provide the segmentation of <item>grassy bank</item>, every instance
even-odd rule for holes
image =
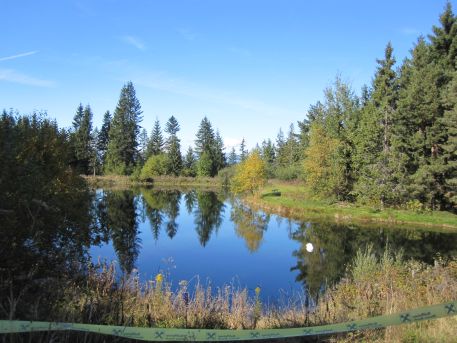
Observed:
[[[54,284],[54,290],[59,299],[40,298],[37,302],[47,302],[56,300],[48,317],[36,318],[33,308],[17,299],[14,306],[28,306],[30,315],[21,319],[58,321],[145,327],[227,329],[253,329],[299,327],[336,323],[396,312],[457,299],[457,261],[437,261],[433,267],[413,261],[406,262],[391,253],[386,253],[378,259],[369,248],[358,253],[345,278],[325,293],[316,308],[307,308],[304,299],[299,296],[291,296],[278,305],[272,306],[262,303],[258,293],[230,285],[215,290],[209,285],[183,281],[173,287],[161,273],[153,280],[141,284],[136,273],[118,281],[114,265],[101,265],[89,267],[83,280]],[[457,332],[457,317],[433,321],[341,335],[324,340],[338,342],[367,341],[387,342],[424,341],[452,342]],[[91,337],[81,336],[79,340],[72,337],[71,341],[102,342],[106,337]],[[77,335],[66,333],[55,333],[57,341],[59,335]],[[34,341],[39,341],[40,336],[36,333]],[[188,302],[184,295],[188,292]],[[10,318],[15,318],[14,312]],[[288,342],[299,341],[292,339]]]
[[[275,180],[270,180],[266,186],[260,190],[260,196],[250,196],[245,198],[246,202],[252,206],[265,211],[298,220],[324,220],[345,223],[356,223],[360,224],[381,223],[388,225],[404,225],[416,227],[431,227],[443,230],[457,230],[457,216],[448,212],[433,211],[421,213],[410,210],[394,209],[390,208],[382,209],[367,207],[345,202],[331,203],[319,200],[315,200],[308,196],[305,187],[299,183],[282,182]]]
[[[183,177],[159,176],[149,181],[142,181],[127,176],[105,175],[103,176],[84,176],[85,179],[90,186],[94,188],[123,189],[134,187],[151,187],[169,189],[175,188],[184,189],[188,189],[197,188],[205,190],[219,190],[222,188],[222,184],[219,178],[201,177]]]

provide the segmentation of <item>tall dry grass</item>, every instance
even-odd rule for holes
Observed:
[[[315,307],[307,306],[308,302],[301,296],[288,297],[278,305],[263,304],[258,292],[253,296],[246,290],[230,284],[214,290],[211,286],[198,283],[191,287],[184,280],[174,288],[161,273],[153,280],[141,282],[136,272],[120,279],[116,274],[115,265],[103,263],[89,266],[83,279],[56,286],[62,288],[60,296],[47,320],[129,326],[222,329],[282,328],[320,325],[360,319],[378,315],[395,313],[410,309],[457,299],[457,260],[445,261],[439,259],[431,266],[415,261],[404,261],[401,254],[388,251],[379,258],[375,256],[372,249],[368,248],[358,252],[344,279],[326,291]],[[453,317],[444,319],[341,335],[334,337],[320,337],[326,341],[337,342],[367,342],[456,342],[457,319]],[[106,337],[73,333],[52,333],[58,341],[96,342],[105,341]],[[51,333],[33,335],[33,341],[45,341]],[[12,341],[29,341],[31,336],[17,335]]]

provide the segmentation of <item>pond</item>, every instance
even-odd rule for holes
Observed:
[[[235,198],[213,192],[143,189],[139,191],[121,191],[97,190],[95,198],[94,215],[100,229],[89,250],[92,260],[104,259],[108,261],[116,261],[120,273],[137,272],[141,280],[153,279],[160,271],[175,288],[182,279],[194,285],[198,282],[215,288],[230,284],[240,288],[246,288],[253,293],[254,288],[260,285],[262,298],[273,302],[283,296],[308,292],[313,296],[342,278],[358,249],[371,245],[377,254],[382,254],[387,246],[396,253],[402,251],[405,259],[412,258],[430,263],[438,256],[444,258],[457,255],[457,234],[398,228],[384,228],[375,226],[360,228],[355,225],[342,225],[330,223],[298,222],[252,210]]]

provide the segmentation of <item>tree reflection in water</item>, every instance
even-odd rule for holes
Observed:
[[[197,206],[194,211],[194,222],[196,226],[196,231],[198,235],[200,243],[203,247],[207,244],[213,231],[218,229],[222,223],[223,219],[222,213],[223,214],[225,206],[223,202],[219,200],[217,194],[213,192],[203,192],[197,191],[196,196]]]
[[[230,218],[234,225],[235,232],[238,237],[242,237],[246,241],[246,246],[251,253],[256,252],[260,247],[264,234],[268,227],[268,224],[270,220],[270,216],[262,212],[252,210],[252,209],[245,205],[239,199],[234,199],[231,204],[232,205],[232,209]]]
[[[304,284],[311,296],[315,298],[329,286],[333,285],[343,276],[357,251],[371,244],[377,256],[382,256],[387,246],[394,251],[402,251],[405,260],[414,259],[430,263],[438,256],[448,258],[457,254],[457,235],[451,235],[443,233],[397,228],[384,228],[380,227],[360,228],[353,226],[330,223],[301,223],[296,231],[292,233],[291,237],[300,243],[300,248],[292,253],[297,260],[297,264],[290,269],[298,272],[296,280]],[[306,245],[309,241],[314,247],[313,252],[307,252]]]

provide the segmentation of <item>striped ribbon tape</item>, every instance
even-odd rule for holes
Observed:
[[[195,329],[151,328],[146,328],[100,325],[71,323],[16,321],[0,320],[0,334],[12,333],[65,330],[69,330],[111,335],[145,341],[228,341],[282,338],[303,336],[324,335],[360,330],[382,328],[393,325],[397,325],[452,316],[457,314],[457,301],[419,308],[399,313],[374,317],[363,320],[348,322],[337,324],[309,327],[278,329],[248,330],[217,330]]]

